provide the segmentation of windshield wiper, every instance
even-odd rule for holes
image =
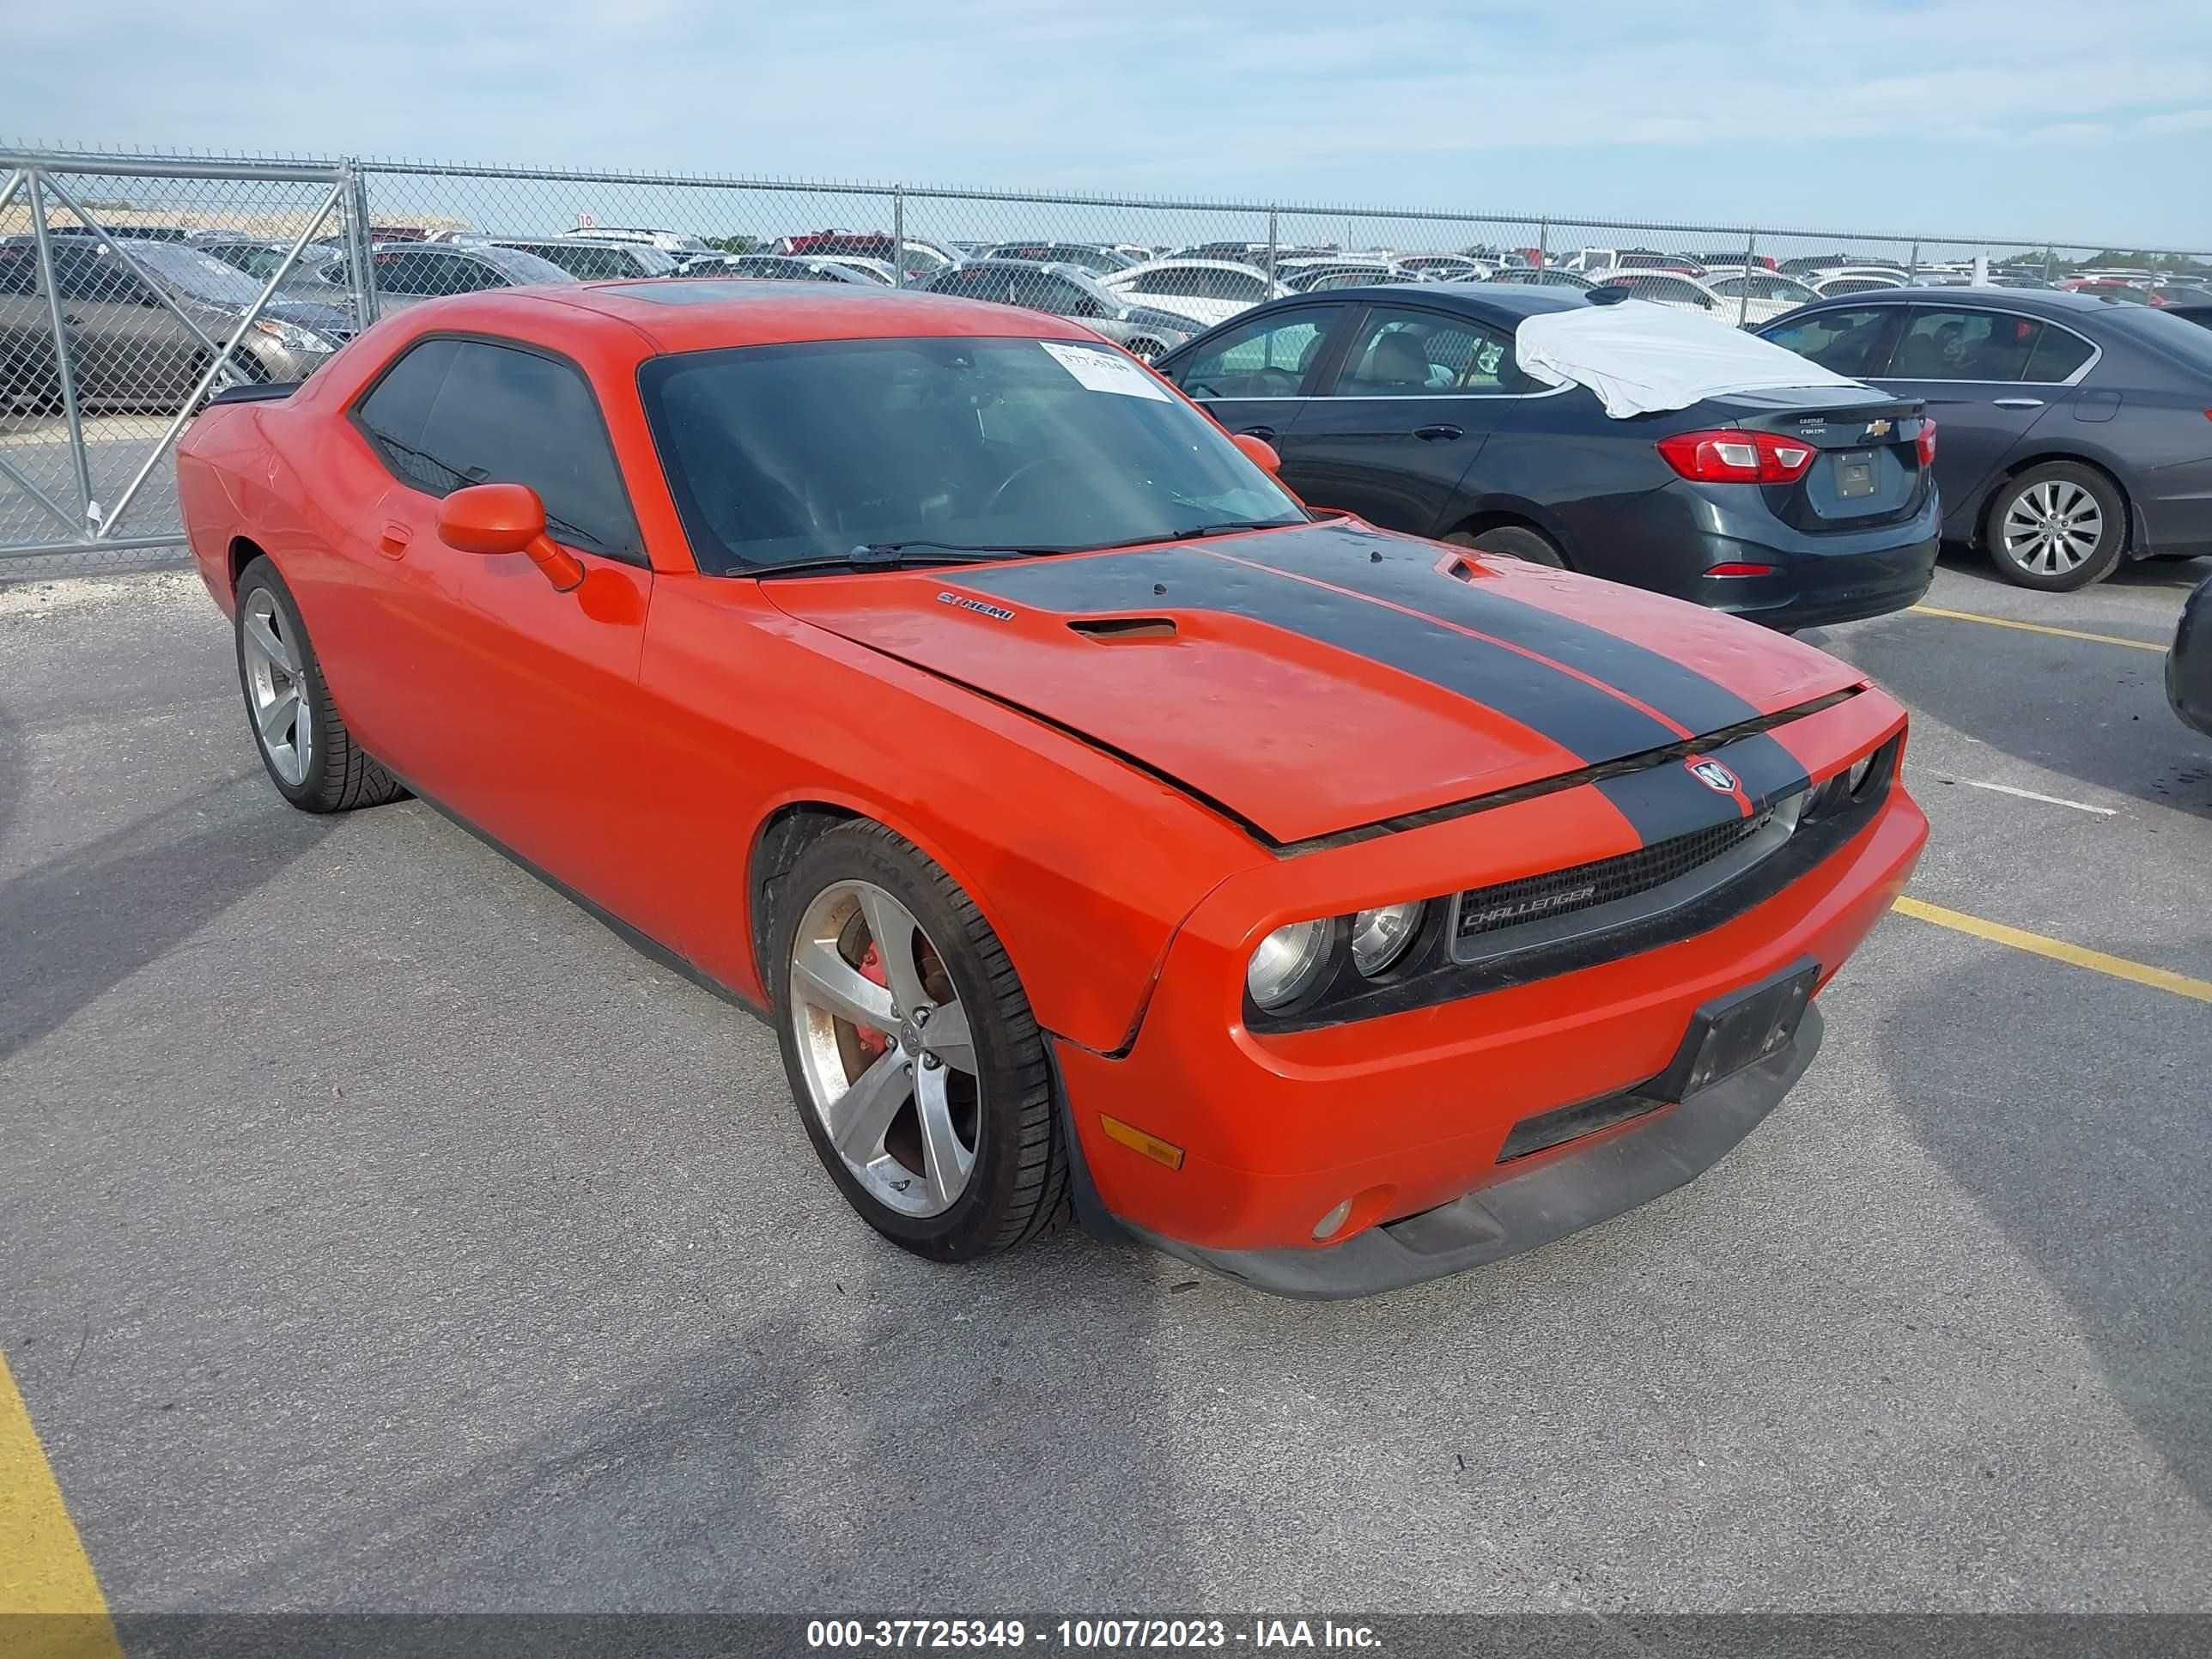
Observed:
[[[1301,520],[1270,520],[1226,521],[1184,528],[1159,534],[1150,534],[1072,550],[1092,552],[1150,544],[1185,541],[1256,530],[1291,527]]]
[[[984,547],[911,540],[857,545],[846,554],[761,567],[745,573],[759,578],[824,571],[918,568],[945,565],[988,562],[1056,553],[1066,550],[1050,547]]]

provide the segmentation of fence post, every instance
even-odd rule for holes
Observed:
[[[1544,270],[1548,264],[1548,235],[1549,220],[1540,220],[1537,250],[1536,270]]]
[[[1916,280],[1920,254],[1920,243],[1916,240],[1911,245],[1909,258],[1907,273],[1907,283],[1910,287]]]
[[[2050,283],[2055,262],[2055,245],[2047,244],[2045,260],[2043,264],[2042,279],[2046,285]]]
[[[1748,308],[1753,270],[1756,268],[1757,233],[1754,228],[1746,232],[1746,246],[1740,294],[1739,329],[1747,328],[1748,325]]]
[[[343,164],[348,177],[346,210],[349,254],[348,264],[353,274],[354,301],[357,315],[357,331],[376,322],[380,307],[374,270],[372,226],[368,210],[365,176],[357,161],[350,158]]]
[[[79,505],[84,521],[94,521],[96,517],[69,338],[56,283],[42,184],[42,171],[34,166],[22,169],[30,211],[40,280],[46,299],[71,455],[79,492]]]
[[[903,184],[893,187],[893,250],[894,286],[902,289],[906,285],[906,273],[903,255],[905,211]]]
[[[1267,228],[1267,250],[1265,270],[1271,289],[1275,283],[1279,246],[1279,210],[1276,205],[1271,204],[1268,210]]]

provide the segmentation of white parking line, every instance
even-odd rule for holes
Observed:
[[[2116,816],[2118,809],[2100,806],[1995,782],[1960,780],[1971,787],[2002,793],[2015,797],[2102,816]]]

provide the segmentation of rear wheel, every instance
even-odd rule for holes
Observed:
[[[1992,500],[1984,525],[1984,544],[2000,573],[2016,585],[2046,592],[2071,592],[2106,577],[2118,563],[2125,540],[2125,507],[2115,485],[2102,474],[2077,464],[2059,462],[2032,467],[1999,489]]]
[[[1476,532],[1455,532],[1442,538],[1449,544],[1469,548],[1480,552],[1558,568],[1565,568],[1564,557],[1557,546],[1540,532],[1522,525],[1497,525]]]
[[[329,696],[298,608],[273,562],[263,556],[247,564],[239,580],[234,628],[239,670],[250,724],[269,777],[289,803],[305,811],[328,812],[382,804],[405,793],[402,786],[356,743]]]
[[[948,873],[884,826],[859,821],[823,835],[781,882],[768,961],[783,1057],[803,1123],[824,1167],[852,1206],[878,1231],[914,1254],[944,1261],[975,1260],[1053,1229],[1067,1212],[1066,1171],[1042,1039],[1014,970],[989,923]]]

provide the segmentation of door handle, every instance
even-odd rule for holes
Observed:
[[[1276,428],[1265,425],[1258,425],[1239,429],[1237,435],[1250,435],[1267,442],[1273,443],[1278,436]]]
[[[1415,428],[1413,435],[1426,441],[1446,441],[1457,439],[1462,435],[1462,428],[1458,426],[1447,423],[1437,423]]]
[[[386,523],[378,538],[377,550],[386,556],[396,559],[404,556],[411,540],[412,531],[405,523],[396,521]]]
[[[2044,400],[2032,398],[2005,398],[1993,400],[1995,407],[2011,410],[2024,410],[2045,407]]]

